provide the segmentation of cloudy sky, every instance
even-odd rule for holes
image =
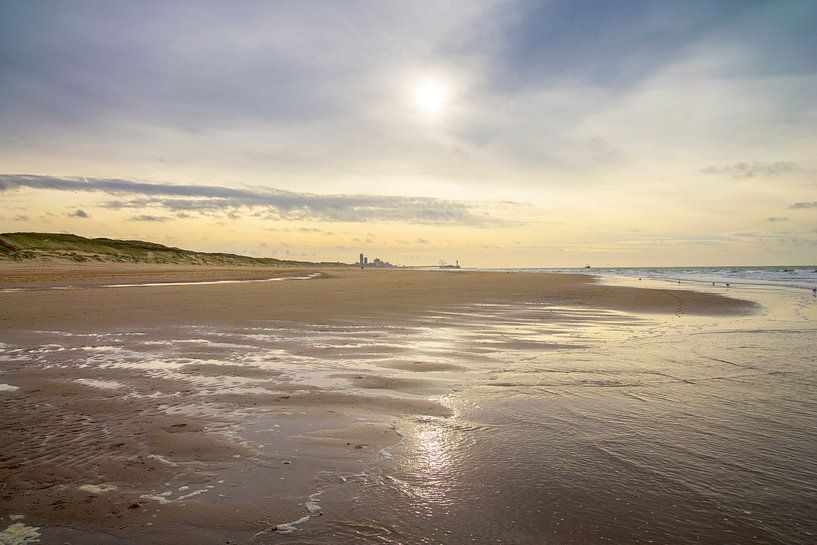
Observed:
[[[88,236],[140,238],[200,250],[234,251],[258,256],[354,261],[360,251],[405,265],[458,260],[468,266],[696,265],[713,264],[815,264],[817,254],[817,1],[537,1],[137,2],[33,2],[0,0],[0,231],[66,231]]]

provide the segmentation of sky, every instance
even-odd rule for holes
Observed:
[[[535,267],[817,264],[817,3],[812,0],[669,1],[543,0],[190,2],[113,1],[33,2],[0,0],[0,232],[40,231],[147,240],[185,248],[288,259],[356,261],[359,252],[406,266],[455,262],[474,267]]]

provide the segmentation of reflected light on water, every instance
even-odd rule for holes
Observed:
[[[430,517],[441,507],[441,513],[448,514],[447,508],[455,503],[452,492],[458,480],[454,465],[454,454],[459,447],[451,429],[442,422],[437,420],[420,424],[413,434],[408,451],[413,454],[404,458],[406,465],[402,468],[407,476],[404,492],[410,495],[416,514]]]

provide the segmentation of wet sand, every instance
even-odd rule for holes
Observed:
[[[600,474],[620,471],[615,445],[596,441],[593,458],[576,446],[576,436],[629,427],[621,433],[648,433],[628,426],[652,422],[637,412],[622,417],[622,394],[629,410],[700,380],[702,371],[673,363],[675,343],[645,355],[643,340],[662,340],[670,325],[750,319],[761,309],[754,303],[713,293],[601,285],[582,275],[428,271],[322,270],[314,278],[274,282],[110,288],[109,284],[303,277],[304,271],[96,266],[28,267],[14,264],[1,270],[0,303],[0,429],[1,531],[37,532],[41,543],[326,543],[477,542],[544,543],[546,535],[561,543],[641,542],[655,537],[643,523],[666,530],[667,519],[648,513],[672,495],[672,490],[634,506],[628,492],[614,491]],[[787,542],[763,525],[723,525],[728,531],[699,534],[722,517],[717,508],[682,497],[671,510],[705,543],[755,533],[768,543]],[[611,503],[602,511],[580,509],[594,505],[593,486],[580,477],[600,472],[595,497]],[[742,364],[709,362],[708,378],[736,370]],[[658,413],[669,415],[691,394],[677,391]],[[691,533],[664,534],[663,543],[687,543]],[[696,350],[691,329],[675,340]],[[627,497],[628,507],[617,506],[612,496]],[[672,438],[671,424],[660,431]]]

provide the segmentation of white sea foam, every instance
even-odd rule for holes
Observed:
[[[142,499],[150,500],[158,502],[160,504],[167,504],[173,501],[161,495],[149,494],[144,494],[139,497]]]
[[[813,266],[755,266],[757,267],[678,267],[656,268],[603,268],[581,269],[568,268],[558,269],[492,269],[507,271],[554,273],[575,273],[614,277],[641,278],[674,282],[679,281],[705,285],[714,283],[723,286],[727,283],[732,285],[776,287],[803,289],[811,289],[817,285],[817,269]]]
[[[161,455],[155,454],[151,454],[147,456],[150,458],[155,459],[163,463],[172,466],[176,466],[177,464],[176,463],[169,460]]]
[[[98,388],[104,389],[111,390],[119,389],[124,387],[124,385],[118,382],[110,380],[92,379],[87,379],[84,378],[80,379],[76,379],[74,382],[88,386]]]
[[[0,392],[7,391],[15,391],[19,389],[19,387],[17,386],[6,384],[0,383]]]
[[[25,361],[29,358],[26,357],[21,355],[0,355],[0,361],[8,362]]]
[[[111,346],[83,346],[79,349],[86,351],[93,352],[97,352],[114,353],[125,352],[121,347]]]
[[[207,492],[210,490],[206,489],[203,489],[195,490],[185,495],[177,497],[176,501],[187,499]]]
[[[79,490],[95,494],[102,494],[111,491],[116,490],[118,487],[114,485],[106,484],[95,485],[93,484],[87,484],[79,487]]]
[[[40,542],[40,535],[39,528],[28,526],[19,522],[15,522],[0,533],[0,544],[5,545],[28,545]]]
[[[280,533],[288,534],[297,530],[296,526],[306,522],[311,518],[308,516],[306,516],[294,521],[287,523],[280,524],[275,526],[275,530]]]
[[[306,508],[311,514],[321,513],[322,509],[318,502],[322,492],[318,491],[310,495],[308,499],[304,504]]]

